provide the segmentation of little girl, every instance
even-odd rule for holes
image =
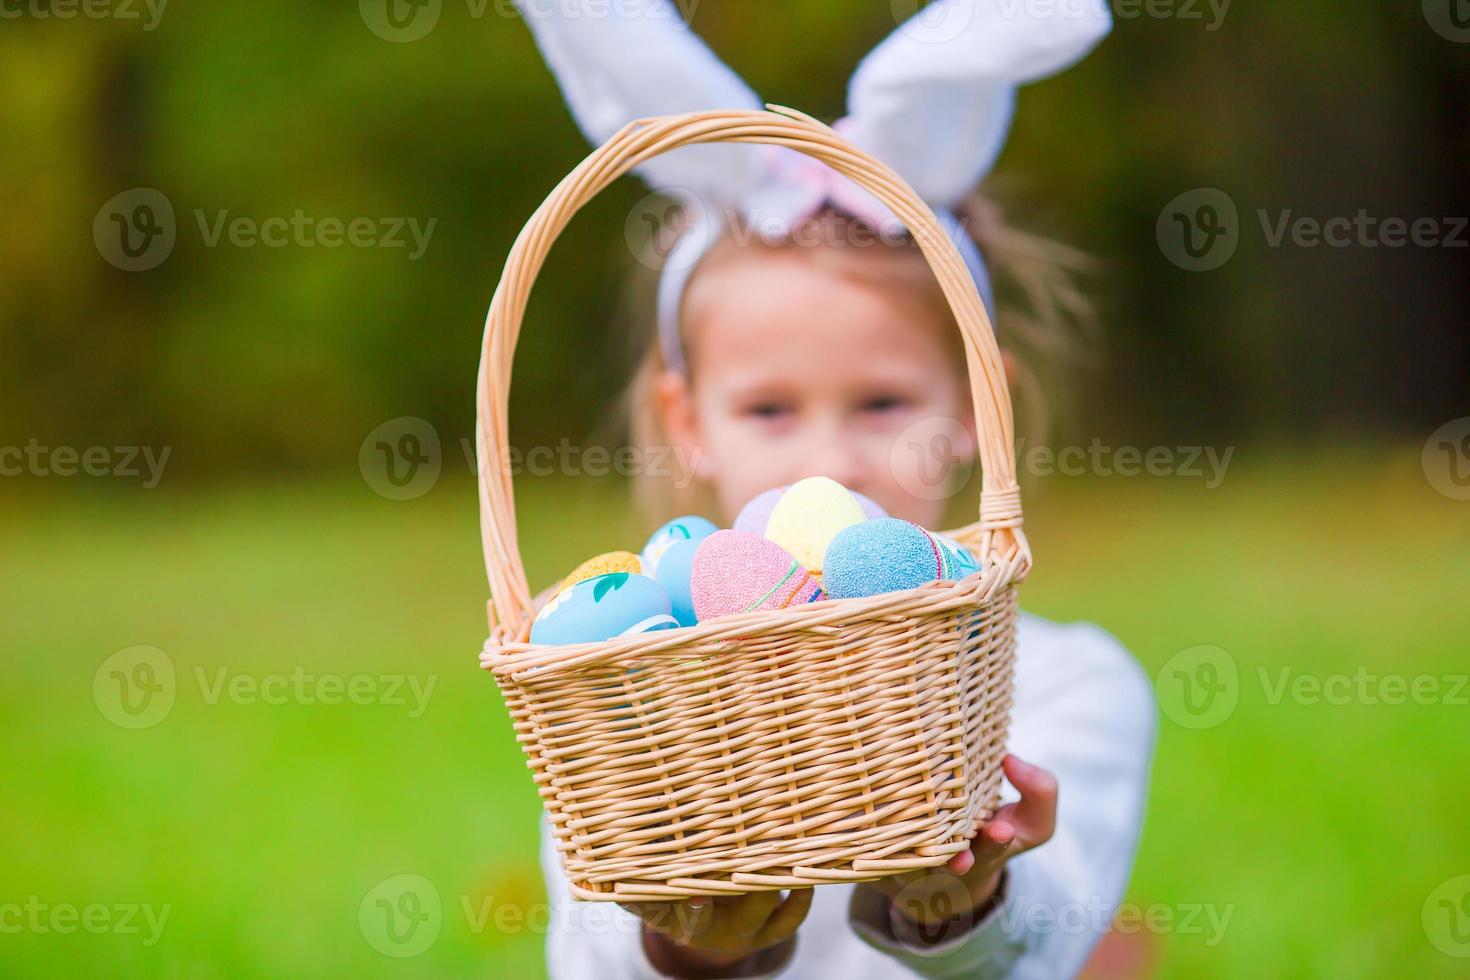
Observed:
[[[647,446],[671,446],[695,460],[700,496],[728,523],[743,504],[761,491],[814,475],[828,476],[922,527],[943,527],[946,503],[920,455],[893,451],[903,435],[948,420],[948,463],[972,458],[976,441],[957,326],[922,254],[881,204],[828,169],[772,147],[733,145],[678,150],[639,169],[654,187],[682,198],[687,232],[660,271],[656,337],[630,391],[634,440]],[[1019,623],[1015,694],[1002,807],[946,867],[868,883],[634,906],[574,902],[544,822],[542,858],[552,909],[547,965],[553,978],[762,977],[1067,977],[1077,975],[1124,892],[1141,825],[1156,716],[1147,677],[1114,639],[1095,625],[1058,625],[1023,615]],[[1002,147],[1016,85],[1063,68],[1090,50],[1110,26],[1106,5],[1057,5],[1046,18],[1003,0],[937,0],[866,58],[849,88],[850,114],[836,128],[900,172],[931,205],[962,254],[987,304],[993,303],[985,260],[1011,280],[1004,235],[972,195]],[[698,109],[759,107],[760,101],[696,39],[666,0],[607,5],[598,0],[518,1],[584,132],[599,144],[633,118]]]

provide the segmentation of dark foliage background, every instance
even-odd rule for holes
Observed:
[[[0,35],[0,196],[8,232],[0,240],[0,422],[8,438],[74,444],[155,442],[175,445],[178,475],[307,470],[350,459],[364,434],[387,417],[423,415],[446,433],[466,433],[481,320],[510,241],[542,197],[587,151],[523,25],[495,5],[445,4],[436,28],[416,43],[391,44],[369,31],[353,4],[250,3],[169,6],[151,32],[136,21],[30,16],[6,20]],[[1470,248],[1270,247],[1259,215],[1433,218],[1470,214],[1470,49],[1430,30],[1417,3],[1231,5],[1219,25],[1203,3],[1198,18],[1119,17],[1114,34],[1080,69],[1024,91],[1013,138],[997,174],[1019,199],[1014,218],[1090,250],[1108,263],[1092,287],[1106,317],[1098,370],[1075,380],[1083,409],[1061,435],[1229,441],[1352,441],[1426,432],[1459,413],[1470,394]],[[539,443],[589,432],[622,380],[608,326],[619,285],[632,263],[621,228],[643,188],[630,179],[594,204],[559,246],[537,300],[517,371],[516,438]],[[898,3],[782,2],[685,4],[696,29],[766,97],[835,119],[852,66],[893,27]],[[312,218],[407,217],[438,221],[422,259],[389,248],[209,247],[201,227],[219,216],[289,217],[299,209]],[[123,272],[102,260],[90,234],[98,209],[115,194],[140,185],[164,192],[177,212],[178,240],[167,262],[148,272]],[[1223,189],[1240,208],[1241,246],[1223,269],[1193,274],[1168,262],[1154,235],[1161,208],[1197,186]]]

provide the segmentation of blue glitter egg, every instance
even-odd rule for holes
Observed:
[[[824,561],[823,588],[833,599],[863,597],[916,588],[944,577],[950,559],[942,545],[924,529],[910,522],[893,518],[878,518],[851,526],[838,533],[829,546]]]

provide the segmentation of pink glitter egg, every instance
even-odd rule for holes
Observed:
[[[812,575],[780,546],[754,533],[735,530],[722,530],[708,537],[699,546],[692,562],[690,588],[696,614],[700,621],[732,614],[787,608],[823,599],[825,595]]]

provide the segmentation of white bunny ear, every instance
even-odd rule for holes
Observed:
[[[1016,87],[1060,71],[1084,57],[1112,28],[1108,0],[1075,0],[1065,3],[1036,4],[1033,0],[935,0],[904,24],[865,58],[850,81],[848,96],[849,115],[841,128],[845,135],[902,174],[925,200],[936,207],[952,207],[973,191],[994,165],[1009,132]]]
[[[600,145],[634,119],[712,109],[760,109],[764,103],[687,25],[678,9],[668,0],[515,0],[560,87],[580,128],[593,145]],[[657,190],[694,193],[709,203],[731,203],[760,178],[762,168],[760,148],[743,143],[679,148],[642,165],[635,171]]]

